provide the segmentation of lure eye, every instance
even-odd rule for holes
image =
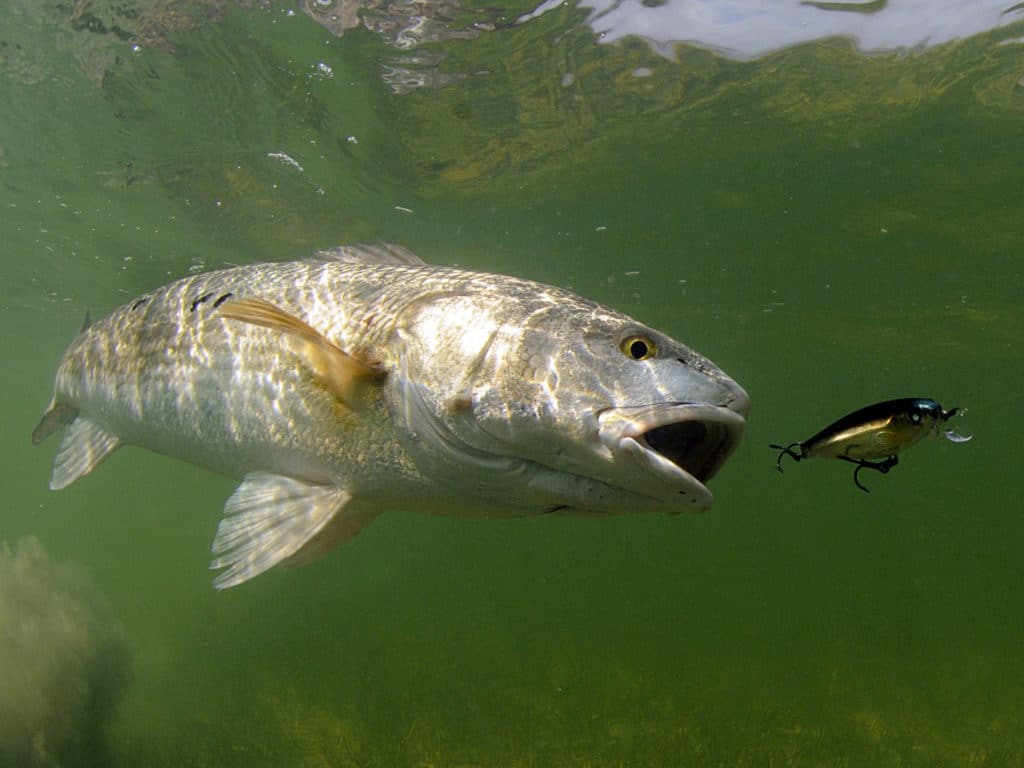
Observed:
[[[653,357],[657,354],[657,346],[653,340],[645,336],[637,335],[631,335],[622,339],[619,345],[622,352],[631,359],[637,361],[647,360]]]
[[[922,423],[927,418],[934,419],[937,415],[941,415],[942,411],[940,406],[932,401],[922,400],[913,404],[910,410],[909,417],[911,422],[916,425]]]

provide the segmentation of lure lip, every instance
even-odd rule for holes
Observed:
[[[941,436],[954,443],[964,443],[970,441],[974,435],[964,435],[957,433],[954,429],[950,428],[945,430],[940,431]],[[955,407],[948,410],[942,410],[941,422],[944,423],[955,417],[964,415],[968,410],[965,408]]]
[[[727,406],[704,403],[672,402],[648,405],[605,409],[598,416],[600,441],[614,454],[625,454],[657,478],[666,487],[661,494],[654,487],[646,494],[656,498],[677,499],[680,493],[688,496],[690,508],[705,509],[711,506],[713,497],[706,484],[722,467],[741,441],[746,423],[744,410],[749,407],[749,401],[741,399]]]

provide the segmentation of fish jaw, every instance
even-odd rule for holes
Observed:
[[[721,468],[740,442],[745,426],[749,401],[744,395],[726,406],[703,403],[659,403],[650,405],[606,408],[597,415],[599,441],[611,455],[613,463],[622,465],[622,478],[629,478],[631,490],[669,505],[672,512],[707,510],[714,499],[706,484]],[[637,465],[644,471],[640,476],[635,471]],[[619,486],[627,481],[620,479]]]

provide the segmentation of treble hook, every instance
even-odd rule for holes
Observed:
[[[887,474],[889,470],[898,464],[898,456],[892,455],[881,461],[873,462],[861,459],[854,459],[844,456],[835,457],[857,465],[853,475],[854,484],[863,491],[870,493],[870,489],[861,484],[858,477],[859,473],[862,469],[867,468],[880,472],[882,474]]]

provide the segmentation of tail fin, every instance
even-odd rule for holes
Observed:
[[[70,424],[78,417],[78,409],[66,403],[54,403],[48,409],[32,433],[32,444],[39,444],[51,434],[57,430]]]
[[[39,444],[55,431],[73,423],[78,416],[79,410],[70,404],[57,402],[56,395],[31,435],[33,444]],[[84,333],[92,324],[90,313],[87,309],[79,334]]]
[[[120,446],[120,439],[86,418],[76,418],[65,431],[63,441],[55,461],[50,483],[51,490],[58,490],[67,486],[90,472]]]
[[[63,440],[56,459],[50,483],[51,490],[63,488],[88,473],[120,446],[120,439],[87,419],[79,417],[79,409],[65,403],[53,404],[46,412],[32,434],[33,443],[38,444],[60,428],[67,427]]]

